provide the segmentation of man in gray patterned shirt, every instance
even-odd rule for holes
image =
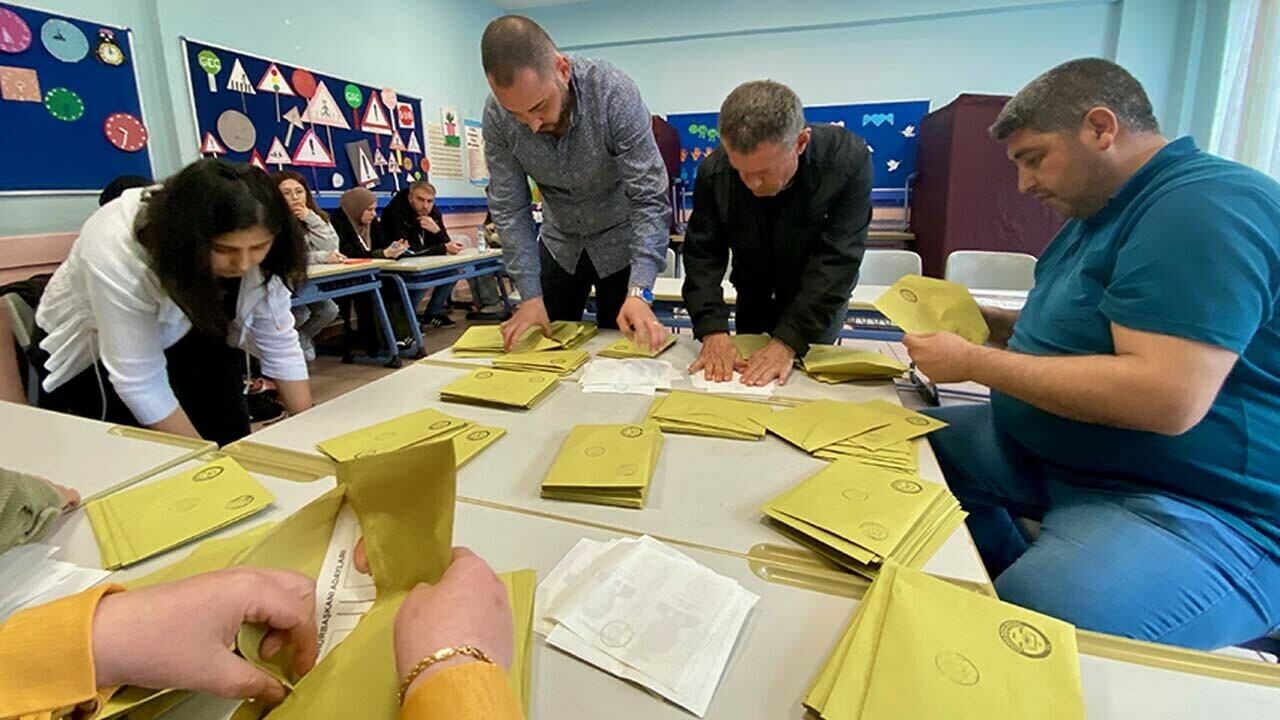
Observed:
[[[508,349],[530,328],[540,327],[549,335],[551,320],[580,320],[591,289],[595,289],[598,321],[603,328],[617,326],[638,345],[659,349],[668,335],[651,310],[653,284],[665,261],[670,220],[667,177],[651,128],[650,115],[633,80],[606,62],[562,55],[544,30],[532,21],[515,15],[495,19],[485,30],[481,45],[483,65],[493,94],[487,100],[484,115],[486,157],[491,176],[489,207],[503,241],[504,263],[522,298],[521,305],[501,329]],[[542,193],[544,220],[540,235],[535,230],[528,177],[534,179]]]

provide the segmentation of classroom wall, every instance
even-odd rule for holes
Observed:
[[[213,2],[169,0],[32,0],[30,4],[43,9],[132,28],[152,156],[158,177],[165,177],[198,157],[198,144],[189,101],[180,36],[184,36],[312,68],[365,83],[391,86],[423,99],[424,115],[437,118],[442,105],[456,106],[465,117],[479,118],[488,91],[480,65],[479,38],[486,23],[502,11],[485,0],[362,0],[359,4],[337,0],[312,0],[306,3],[275,3],[258,0],[220,0]],[[96,196],[41,196],[17,198],[0,197],[0,236],[77,230],[96,205]],[[437,181],[441,197],[483,196],[483,190],[463,181]]]

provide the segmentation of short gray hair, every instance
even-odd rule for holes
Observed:
[[[798,137],[805,125],[802,103],[797,94],[786,85],[770,80],[761,80],[744,83],[733,90],[722,104],[719,115],[719,136],[723,143],[740,153],[752,153],[761,142],[789,143]]]
[[[1004,141],[1017,130],[1028,129],[1037,132],[1054,132],[1077,129],[1088,112],[1095,107],[1105,107],[1113,111],[1126,131],[1158,133],[1159,127],[1150,101],[1141,83],[1120,65],[1102,58],[1082,58],[1058,65],[1030,82],[1006,105],[988,131],[995,140]]]

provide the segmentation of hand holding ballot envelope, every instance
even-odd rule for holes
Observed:
[[[990,330],[979,306],[967,289],[957,283],[918,276],[904,276],[875,301],[874,306],[891,321],[907,333],[903,340],[915,366],[935,383],[971,381],[974,359],[990,336]]]

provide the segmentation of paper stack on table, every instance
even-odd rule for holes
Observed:
[[[597,357],[608,358],[653,358],[675,345],[677,341],[677,335],[668,335],[666,342],[655,352],[650,350],[646,347],[640,347],[627,338],[623,338],[596,352]]]
[[[764,386],[748,386],[741,381],[741,375],[737,370],[733,371],[731,380],[723,382],[710,381],[705,378],[705,371],[702,370],[689,374],[689,379],[694,389],[704,392],[724,394],[741,395],[766,398],[771,396],[776,392],[777,384],[774,380]]]
[[[551,322],[551,337],[544,336],[540,328],[531,328],[518,340],[511,353],[521,353],[573,349],[597,334],[597,326],[589,323],[562,321]],[[497,325],[470,326],[451,347],[455,357],[490,357],[505,354],[501,326]]]
[[[925,574],[889,562],[863,598],[846,630],[804,698],[803,705],[824,720],[896,720],[900,718],[946,718],[954,720],[984,720],[988,718],[1036,718],[1046,720],[1082,720],[1085,715],[1075,631],[1071,624],[960,588]]]
[[[801,361],[801,366],[805,372],[819,381],[832,384],[860,380],[892,379],[898,377],[907,371],[907,367],[896,360],[876,351],[863,351],[839,346],[813,345]]]
[[[492,359],[492,365],[498,368],[517,371],[529,371],[552,372],[564,375],[569,374],[585,364],[591,357],[585,350],[551,350],[536,352],[511,353]]]
[[[535,612],[535,631],[547,636],[548,643],[609,673],[642,686],[701,717],[707,711],[747,617],[759,598],[732,579],[718,574],[648,536],[637,539],[616,539],[605,543],[581,539],[539,586]]]
[[[553,373],[512,371],[499,369],[478,369],[440,389],[440,398],[445,401],[529,409],[559,385],[559,375]]]
[[[865,465],[855,460],[838,460],[765,504],[761,512],[776,522],[779,530],[835,563],[861,575],[874,578],[885,561],[893,560],[912,568],[922,567],[966,517],[956,499],[946,487],[892,470]]]
[[[224,459],[154,482],[132,488],[86,504],[84,508],[98,543],[104,568],[113,570],[130,565],[204,536],[265,509],[276,499],[273,495],[231,458]]]
[[[669,362],[651,359],[603,359],[597,358],[587,365],[580,382],[584,393],[600,393],[633,394],[651,396],[655,395],[658,389],[670,389],[676,372]]]
[[[107,571],[80,567],[74,564],[53,559],[59,547],[42,544],[31,544],[14,547],[0,555],[0,623],[19,610],[40,605],[81,592],[97,584],[110,575]]]
[[[769,431],[790,443],[822,459],[831,460],[843,457],[873,458],[878,465],[912,471],[917,468],[916,451],[908,442],[948,425],[944,422],[880,399],[862,403],[848,403],[829,400],[819,400],[776,412],[769,416],[765,425]]]
[[[663,444],[662,433],[655,423],[645,422],[631,425],[578,425],[571,430],[541,486],[541,496],[545,498],[633,508],[643,507]]]
[[[916,333],[952,332],[974,344],[983,345],[989,337],[989,329],[978,305],[967,288],[957,283],[915,275],[908,275],[901,278],[873,303],[874,307],[905,332]]]
[[[773,413],[773,408],[767,404],[685,391],[674,391],[656,400],[650,408],[648,418],[657,424],[664,433],[688,434],[730,439],[759,440],[765,436],[765,421]]]

